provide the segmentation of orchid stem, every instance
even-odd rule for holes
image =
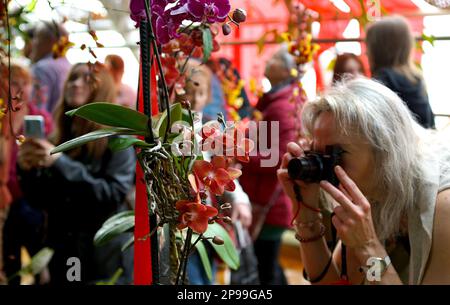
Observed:
[[[179,268],[177,274],[176,285],[178,285],[180,281],[180,278],[182,278],[182,284],[186,283],[185,282],[186,276],[187,261],[189,254],[191,241],[192,239],[192,235],[193,231],[189,228],[187,232],[186,240],[185,241],[183,250],[182,257]],[[184,270],[183,271],[183,272],[180,271]]]
[[[186,277],[187,261],[190,253],[192,236],[193,231],[189,228],[188,230],[186,244],[186,252],[184,260],[185,260],[184,265],[183,271],[182,284],[185,284]]]
[[[191,249],[190,253],[190,255],[193,251],[196,245],[199,241],[203,239],[203,234],[200,234],[196,240],[192,245],[190,251]]]
[[[150,40],[151,40],[155,55],[159,71],[161,76],[161,80],[163,89],[163,98],[167,113],[167,123],[163,142],[166,142],[169,129],[170,131],[171,123],[170,112],[169,93],[162,66],[161,58],[156,40],[152,23],[151,15],[149,5],[147,1],[144,1],[145,5],[145,10],[150,30]]]

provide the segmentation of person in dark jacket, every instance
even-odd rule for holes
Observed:
[[[42,139],[29,139],[19,148],[18,165],[19,179],[24,195],[31,204],[44,210],[47,215],[47,230],[46,245],[55,251],[49,266],[51,284],[70,284],[70,280],[67,276],[70,266],[68,259],[74,257],[79,259],[81,270],[81,284],[89,284],[101,280],[109,279],[119,267],[129,270],[119,249],[106,248],[102,249],[96,248],[93,243],[93,237],[106,219],[123,208],[124,199],[132,187],[134,179],[135,157],[132,149],[116,152],[112,152],[108,147],[108,140],[103,138],[67,152],[50,155],[50,151],[57,145],[100,128],[97,124],[80,118],[65,116],[65,112],[94,101],[113,102],[115,92],[112,78],[103,66],[89,66],[85,64],[77,64],[72,69],[65,84],[62,100],[55,110],[55,131],[50,141]],[[125,274],[130,282],[132,276]],[[104,251],[110,251],[107,255]]]
[[[400,98],[404,101],[409,109],[420,125],[426,128],[435,128],[434,116],[429,101],[425,86],[425,83],[421,73],[415,66],[413,62],[413,50],[415,43],[409,25],[403,17],[395,16],[385,18],[370,25],[367,30],[366,40],[369,60],[372,74],[373,77],[398,94]]]
[[[291,71],[295,66],[294,58],[284,49],[280,49],[266,64],[265,75],[269,80],[272,86],[271,90],[262,96],[256,106],[263,116],[263,121],[268,122],[267,142],[273,153],[277,154],[275,165],[268,167],[262,166],[261,161],[266,158],[259,155],[250,157],[249,163],[243,163],[242,174],[239,180],[244,190],[249,197],[254,209],[258,206],[268,205],[274,195],[274,203],[268,213],[263,227],[254,244],[255,252],[258,259],[258,270],[261,284],[287,284],[283,271],[278,262],[282,234],[290,225],[293,215],[289,198],[282,192],[277,191],[279,188],[276,174],[279,163],[286,150],[287,144],[296,139],[295,120],[296,105],[291,101],[294,97],[295,78],[291,77]],[[273,136],[270,131],[270,124],[279,122],[279,133]],[[271,138],[279,142],[274,144]]]

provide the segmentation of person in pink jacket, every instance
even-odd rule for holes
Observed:
[[[244,190],[248,195],[254,209],[258,207],[273,204],[267,215],[263,226],[254,244],[255,252],[259,262],[259,272],[261,284],[287,284],[283,271],[278,262],[278,256],[283,232],[289,227],[293,216],[289,199],[284,193],[279,191],[278,181],[275,173],[286,150],[287,143],[295,140],[296,136],[295,118],[296,108],[292,101],[295,97],[293,93],[296,85],[296,80],[291,74],[291,70],[295,68],[295,61],[285,49],[280,49],[266,64],[265,74],[272,86],[271,90],[262,96],[255,108],[262,113],[263,121],[267,121],[268,126],[266,136],[262,129],[259,130],[259,140],[261,146],[261,135],[267,137],[267,146],[274,155],[269,158],[275,158],[274,166],[264,166],[261,161],[270,157],[263,157],[258,148],[258,155],[250,157],[250,163],[243,163],[242,174],[240,182]],[[278,123],[279,127],[278,131],[272,128]]]

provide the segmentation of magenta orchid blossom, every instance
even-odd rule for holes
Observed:
[[[225,21],[231,9],[231,6],[228,0],[149,0],[152,22],[156,37],[160,44],[168,43],[170,40],[179,36],[178,30],[184,20],[209,23],[221,22]],[[131,18],[136,22],[136,26],[139,26],[141,20],[146,19],[145,6],[145,0],[131,0],[130,3]],[[167,6],[170,2],[176,4],[168,9]]]
[[[190,15],[194,16],[195,21],[202,21],[210,23],[221,22],[225,21],[231,9],[231,4],[230,6],[229,0],[188,0],[186,6],[187,4],[187,9]]]

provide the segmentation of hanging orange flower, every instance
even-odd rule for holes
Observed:
[[[204,205],[198,201],[181,200],[176,203],[176,208],[180,214],[178,219],[179,223],[177,227],[181,230],[187,227],[191,228],[195,233],[201,234],[206,231],[208,226],[208,222],[210,218],[215,216],[218,214],[218,210],[213,207]]]
[[[237,178],[241,175],[241,171],[237,169],[228,166],[228,163],[225,157],[221,156],[214,156],[211,162],[200,160],[195,161],[193,168],[193,171],[203,185],[216,195],[222,195],[225,190],[230,191],[234,191],[235,187],[233,180]]]

